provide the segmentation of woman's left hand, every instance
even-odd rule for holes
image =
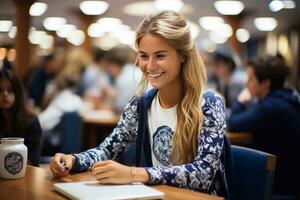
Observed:
[[[131,183],[134,181],[132,175],[131,167],[130,167],[123,165],[111,160],[108,160],[104,161],[96,162],[92,167],[92,174],[101,182],[99,183],[108,184],[126,184]]]

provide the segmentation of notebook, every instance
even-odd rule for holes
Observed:
[[[118,199],[118,200],[125,199],[163,199],[164,193],[155,189],[139,183],[135,184],[125,185],[103,185],[96,181],[90,181],[86,182],[81,182],[61,183],[57,183],[53,185],[55,190],[69,198],[77,200],[99,200],[103,199],[107,200]]]

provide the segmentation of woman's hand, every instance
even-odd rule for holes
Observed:
[[[99,183],[108,184],[126,184],[138,181],[141,182],[147,182],[149,178],[148,174],[144,168],[129,167],[118,163],[114,161],[110,160],[106,160],[108,161],[102,161],[95,163],[92,167],[92,174],[101,182]]]
[[[69,171],[72,169],[75,162],[75,157],[72,155],[68,155],[60,153],[56,153],[54,157],[51,161],[49,165],[50,165],[50,169],[54,177],[63,177],[69,175]]]

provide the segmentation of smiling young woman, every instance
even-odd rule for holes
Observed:
[[[215,93],[204,91],[206,80],[206,71],[191,35],[189,27],[184,17],[173,11],[163,11],[153,15],[146,17],[137,30],[136,44],[138,51],[137,63],[144,74],[137,96],[133,97],[126,107],[117,126],[104,142],[95,148],[78,154],[66,155],[58,153],[50,164],[51,169],[54,176],[66,176],[69,172],[59,163],[63,160],[72,171],[82,171],[91,169],[96,178],[102,183],[116,183],[121,184],[139,181],[151,184],[165,184],[180,187],[184,187],[208,193],[222,195],[227,197],[228,193],[225,180],[219,177],[225,177],[224,168],[221,158],[223,150],[225,123],[225,109],[223,99]],[[136,144],[135,153],[133,161],[136,167],[131,167],[112,161],[118,159],[132,144]],[[154,89],[146,91],[149,83]]]

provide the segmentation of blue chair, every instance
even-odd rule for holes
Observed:
[[[272,193],[273,181],[276,162],[276,156],[260,151],[244,147],[232,145],[231,148],[233,160],[233,173],[232,173],[234,180],[233,185],[231,189],[231,196],[233,200],[267,200],[271,199]]]
[[[60,148],[60,152],[68,154],[71,153],[76,153],[81,151],[81,140],[82,126],[82,122],[81,117],[78,112],[68,112],[64,113],[61,119],[60,128],[61,139]]]

